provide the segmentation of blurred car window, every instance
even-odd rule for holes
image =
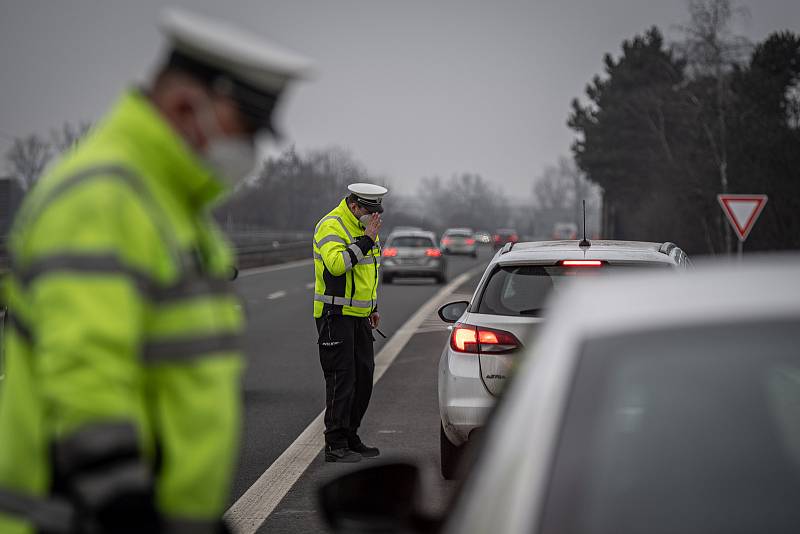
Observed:
[[[797,321],[766,324],[707,325],[609,338],[587,342],[582,352],[556,453],[554,468],[540,531],[544,533],[621,534],[660,531],[691,533],[718,532],[796,532],[800,521],[800,398],[800,357]]]
[[[597,276],[612,273],[617,273],[646,268],[673,268],[669,263],[642,263],[632,264],[605,264],[601,267],[567,267],[559,265],[544,266],[534,265],[501,266],[494,271],[485,286],[477,306],[477,313],[511,316],[535,316],[540,314],[551,292],[576,276]]]
[[[396,237],[391,239],[387,245],[387,247],[401,247],[430,248],[435,247],[433,240],[429,238],[420,236],[403,236],[401,237]]]
[[[473,233],[471,231],[467,230],[449,230],[445,231],[444,235],[454,237],[473,237]]]

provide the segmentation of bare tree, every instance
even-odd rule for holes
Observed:
[[[75,125],[66,121],[59,130],[51,130],[51,136],[52,145],[61,153],[65,152],[70,149],[88,133],[92,126],[91,122],[83,121]]]
[[[16,138],[12,146],[6,153],[6,160],[8,169],[19,181],[24,190],[29,190],[41,174],[53,156],[50,144],[33,134],[23,138]]]
[[[732,27],[736,18],[749,18],[749,11],[731,0],[689,0],[688,4],[690,20],[687,24],[679,27],[686,39],[678,48],[682,49],[696,75],[710,77],[715,81],[715,106],[716,132],[708,131],[709,142],[712,148],[718,169],[721,193],[727,193],[729,189],[728,170],[728,145],[726,121],[726,113],[730,95],[728,72],[736,65],[741,64],[752,47],[751,43],[745,38],[734,34]],[[732,236],[728,230],[725,234],[727,252],[732,253]],[[719,223],[725,225],[720,214]]]
[[[557,165],[551,165],[546,167],[541,175],[534,184],[533,189],[536,204],[538,209],[557,209],[572,210],[576,224],[580,225],[582,218],[582,201],[595,202],[600,195],[598,186],[586,178],[585,174],[580,171],[572,158],[560,157]]]

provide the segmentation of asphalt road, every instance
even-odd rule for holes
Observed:
[[[315,328],[312,315],[313,267],[309,262],[245,273],[236,283],[248,317],[247,351],[248,365],[244,379],[245,415],[239,471],[235,480],[233,498],[238,499],[324,408],[324,382],[318,359]],[[381,448],[383,458],[398,456],[415,459],[428,466],[434,494],[427,500],[433,509],[442,509],[452,492],[452,485],[438,478],[438,418],[436,371],[440,351],[447,338],[447,328],[432,316],[418,330],[377,385],[361,431],[362,440]],[[320,483],[353,467],[324,463],[321,453],[276,508],[259,532],[325,532],[317,513],[315,493]],[[442,287],[432,280],[400,280],[380,287],[379,306],[382,316],[381,330],[389,337]],[[448,256],[449,279],[487,262],[492,252],[483,249],[478,259]],[[455,293],[471,293],[478,278],[473,277]],[[386,341],[376,335],[375,353],[379,353]]]

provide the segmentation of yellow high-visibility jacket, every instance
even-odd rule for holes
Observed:
[[[157,507],[170,525],[192,525],[196,532],[219,520],[228,502],[239,442],[242,314],[229,280],[235,257],[208,214],[210,204],[224,192],[225,186],[167,124],[145,96],[133,90],[124,95],[104,121],[32,189],[18,213],[10,243],[12,269],[7,281],[9,314],[4,336],[5,378],[0,384],[0,532],[11,534],[34,532],[34,524],[21,518],[38,503],[51,498],[54,472],[80,470],[82,462],[92,463],[106,485],[88,486],[86,491],[101,492],[129,482],[134,474],[153,477]],[[9,502],[16,503],[16,513],[11,515]],[[109,474],[103,474],[104,462],[109,462]]]
[[[345,199],[338,206],[319,221],[314,232],[313,248],[315,272],[314,318],[318,318],[327,313],[366,317],[377,310],[377,291],[381,252],[379,236],[375,241],[364,234],[364,228],[348,207]]]

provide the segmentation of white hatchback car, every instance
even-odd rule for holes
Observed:
[[[464,534],[503,533],[569,534],[616,534],[795,533],[800,531],[800,335],[800,256],[779,255],[753,263],[703,266],[684,275],[651,274],[600,280],[591,285],[581,280],[556,297],[541,335],[529,349],[490,423],[479,455],[453,508],[441,517],[426,516],[420,503],[423,493],[418,469],[408,464],[393,464],[347,475],[350,479],[331,484],[323,495],[323,509],[332,525],[347,525],[347,532],[368,532],[368,526],[393,525],[384,532]]]
[[[592,241],[589,246],[580,246],[578,241],[545,241],[506,244],[493,258],[486,269],[471,300],[447,304],[439,310],[440,317],[447,322],[454,323],[449,340],[441,354],[438,373],[438,394],[441,419],[440,440],[441,473],[447,479],[455,478],[457,465],[464,449],[476,430],[481,428],[508,378],[524,342],[532,343],[543,320],[543,309],[552,292],[575,278],[651,268],[683,269],[690,264],[686,254],[672,243],[658,243],[615,241]]]

